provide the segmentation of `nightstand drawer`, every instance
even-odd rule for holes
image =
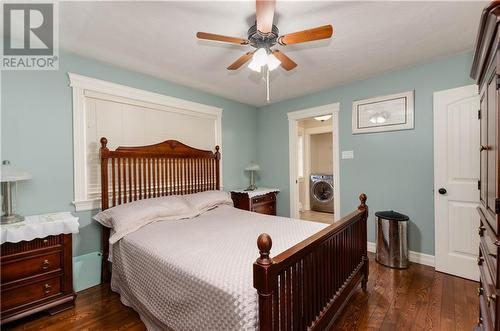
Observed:
[[[8,290],[2,291],[1,310],[3,311],[29,303],[38,301],[45,298],[48,298],[61,293],[61,277],[56,277],[27,285],[22,287],[22,289],[14,288]]]
[[[12,243],[8,242],[1,245],[1,255],[3,256],[15,254],[33,250],[47,248],[56,246],[60,246],[62,244],[62,240],[61,236],[48,236],[44,238],[35,239],[30,241],[23,241],[16,243]]]
[[[233,201],[235,207],[241,209],[263,214],[272,215],[276,215],[277,192],[278,194],[279,190],[277,189],[271,189],[261,188],[254,191],[249,192],[240,190],[231,192],[231,197]]]
[[[1,276],[2,284],[8,283],[12,281],[19,280],[28,277],[33,276],[60,269],[61,267],[61,252],[57,252],[48,254],[25,258],[7,262],[1,264]]]
[[[252,211],[255,212],[263,214],[272,215],[276,215],[275,203],[273,202],[266,202],[268,203],[263,203],[256,205],[253,206]]]
[[[270,193],[265,195],[252,198],[252,204],[255,205],[263,203],[266,203],[275,201],[276,198],[274,193]]]

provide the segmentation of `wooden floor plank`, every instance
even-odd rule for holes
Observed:
[[[406,331],[419,330],[471,330],[477,321],[478,311],[478,298],[476,294],[478,283],[437,272],[431,267],[413,264],[406,270],[390,269],[375,262],[372,253],[370,259],[370,274],[367,293],[359,289],[353,295],[345,308],[333,326],[332,330],[360,331],[369,330],[402,330]],[[53,315],[39,314],[2,326],[2,330],[49,330],[53,331],[94,330],[110,330],[143,331],[145,328],[138,315],[131,309],[122,305],[118,295],[110,290],[109,285],[105,284],[88,289],[78,294],[75,308]]]
[[[431,292],[433,288],[434,274],[434,270],[430,268],[426,267],[422,267],[419,271],[420,275],[418,278],[418,282],[414,284],[415,294],[414,309],[414,313],[408,315],[411,317],[408,321],[407,328],[409,330],[424,330],[426,325],[427,308],[429,305],[431,296]]]
[[[397,330],[396,326],[398,325],[400,317],[402,318],[403,309],[407,300],[409,299],[409,294],[413,280],[415,276],[415,265],[410,265],[409,269],[405,271],[399,270],[395,271],[401,278],[399,285],[396,289],[395,297],[391,303],[389,308],[385,316],[380,329],[385,330]]]
[[[455,330],[455,310],[454,301],[455,295],[454,291],[455,291],[453,276],[448,275],[444,273],[443,284],[443,294],[441,304],[441,317],[440,315],[441,323],[441,330],[445,331],[450,330]]]
[[[441,304],[443,292],[443,280],[444,274],[437,272],[433,272],[433,281],[430,292],[429,303],[427,309],[425,320],[425,324],[424,329],[431,331],[436,331],[440,330],[440,326],[441,318],[440,320],[441,312]]]

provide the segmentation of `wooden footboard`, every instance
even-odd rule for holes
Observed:
[[[253,281],[259,297],[259,322],[260,330],[325,330],[330,326],[349,298],[352,292],[360,282],[365,291],[369,271],[367,253],[367,217],[366,194],[361,194],[359,198],[361,203],[357,210],[319,232],[273,258],[269,257],[272,243],[270,235],[261,234],[257,240],[260,256],[253,266]]]

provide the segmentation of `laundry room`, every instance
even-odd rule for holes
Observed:
[[[331,115],[320,116],[303,119],[297,121],[298,130],[297,149],[297,163],[298,177],[297,179],[299,192],[298,199],[299,214],[301,219],[331,224],[334,220],[334,184],[333,176],[334,172],[333,151],[333,124]]]

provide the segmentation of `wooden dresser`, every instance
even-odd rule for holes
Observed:
[[[276,215],[276,196],[279,191],[270,192],[260,195],[252,197],[247,193],[239,191],[237,192],[231,192],[231,196],[235,207],[241,209],[269,215]]]
[[[1,324],[6,323],[40,311],[47,311],[52,314],[73,307],[76,295],[73,290],[72,271],[72,234],[62,234],[33,240],[14,243],[5,243],[0,246],[1,252],[0,260],[1,268]]]
[[[480,239],[478,263],[480,271],[480,284],[478,290],[480,305],[480,313],[478,329],[500,331],[500,265],[499,261],[500,253],[500,224],[499,220],[500,206],[499,190],[500,186],[500,169],[499,165],[500,157],[499,149],[500,143],[500,137],[498,130],[500,123],[499,107],[500,97],[499,93],[500,81],[500,60],[499,51],[500,31],[499,27],[500,11],[500,1],[494,1],[482,13],[476,45],[471,75],[478,83],[480,98],[480,109],[478,115],[480,119],[480,170],[480,179],[478,183],[478,188],[480,192],[480,204],[478,208],[480,222],[479,233]]]

